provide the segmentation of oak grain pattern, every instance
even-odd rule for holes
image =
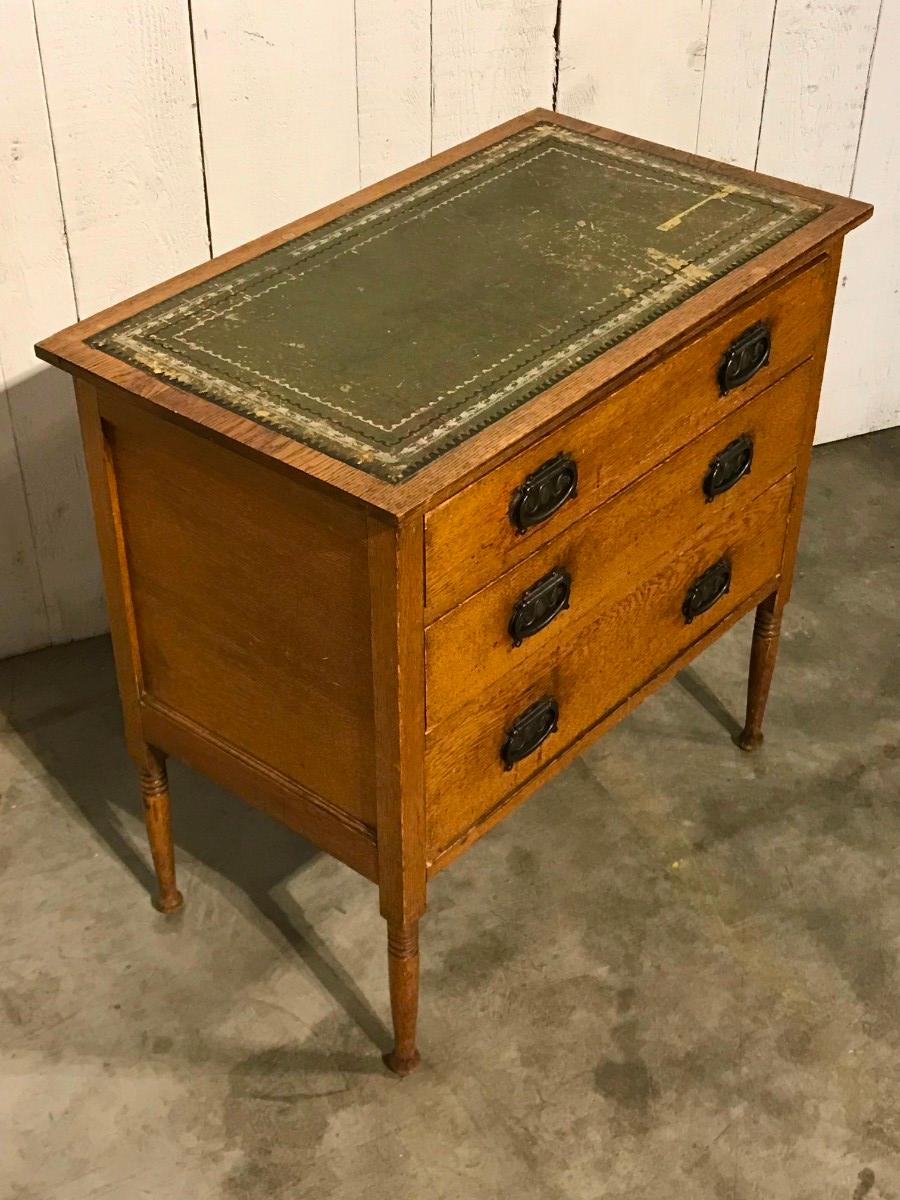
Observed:
[[[480,693],[464,710],[429,733],[426,742],[426,819],[428,856],[430,860],[555,757],[570,743],[741,603],[770,581],[774,590],[780,571],[793,478],[777,483],[740,514],[704,532],[701,538],[672,547],[668,564],[640,580],[575,639],[567,652],[535,670],[524,669],[515,680],[505,678]],[[537,750],[507,772],[500,761],[500,747],[511,721],[542,696],[553,696],[559,704],[559,728]],[[681,610],[687,589],[704,570],[726,554],[732,563],[731,591],[707,612],[687,625]],[[619,569],[629,573],[627,558]]]
[[[125,740],[130,755],[139,763],[144,761],[145,749],[139,705],[144,686],[141,662],[116,480],[111,464],[107,432],[101,419],[97,389],[83,380],[75,379],[75,389],[77,406],[104,582],[118,688],[123,715]]]
[[[478,840],[503,820],[601,736],[613,728],[624,718],[763,601],[770,592],[767,583],[732,610],[716,625],[679,653],[677,657],[661,665],[637,688],[572,741],[540,771],[522,783],[443,848],[428,855],[427,868],[429,882]]]
[[[569,646],[579,629],[596,617],[598,607],[615,601],[629,582],[672,553],[672,548],[696,537],[698,530],[738,516],[761,493],[792,470],[807,438],[815,377],[814,364],[809,360],[608,502],[535,551],[529,558],[430,625],[426,631],[426,680],[428,724],[431,729],[508,673],[536,670],[535,662],[547,663]],[[507,627],[514,604],[528,587],[558,566],[567,571],[571,579],[570,605],[543,630],[514,647]],[[752,469],[728,491],[708,502],[702,486],[713,457],[741,434],[750,434],[754,443]]]
[[[374,827],[375,815],[372,787],[373,725],[365,517],[359,506],[333,498],[297,477],[291,480],[164,422],[151,420],[108,397],[101,397],[119,500],[145,694]]]
[[[390,924],[403,927],[418,919],[425,907],[424,803],[424,676],[422,520],[414,518],[397,527],[371,515],[367,517],[368,584],[371,607],[371,642],[375,741],[373,787],[377,813],[380,909]]]
[[[169,418],[191,425],[203,436],[234,442],[236,450],[251,457],[268,458],[398,519],[430,507],[517,452],[522,446],[586,407],[603,391],[625,382],[729,314],[732,308],[745,304],[749,293],[781,279],[812,259],[826,241],[869,219],[872,206],[705,159],[542,109],[536,109],[202,265],[39,342],[35,350],[41,358],[92,381],[111,383]],[[538,122],[554,123],[643,151],[717,170],[735,180],[777,189],[823,204],[821,215],[536,397],[441,457],[401,485],[389,485],[202,398],[169,385],[86,344],[88,337],[142,310],[464,157]]]
[[[745,401],[810,356],[822,338],[828,314],[827,257],[806,271],[749,305],[630,384],[602,400],[586,412],[429,512],[426,519],[426,602],[430,621],[518,562]],[[547,520],[521,535],[513,528],[508,515],[511,494],[530,472],[562,451],[571,455],[578,465],[578,494]],[[721,397],[716,373],[723,353],[735,337],[762,319],[769,324],[772,340],[771,361],[742,386]]]
[[[354,817],[338,806],[330,804],[298,783],[228,743],[216,734],[161,704],[144,698],[140,703],[139,710],[143,732],[148,742],[209,778],[302,836],[308,841],[374,882],[378,883],[378,864],[375,833],[371,826]]]

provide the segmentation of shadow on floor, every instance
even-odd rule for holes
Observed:
[[[139,852],[121,819],[122,813],[144,822],[136,769],[125,750],[111,648],[107,636],[27,655],[27,674],[18,668],[25,658],[0,661],[0,713],[44,770],[56,779],[77,810],[150,897],[156,889],[149,856]],[[264,918],[273,934],[284,938],[345,1012],[381,1050],[389,1048],[391,1035],[284,886],[320,852],[289,829],[238,800],[202,776],[171,760],[169,766],[176,851],[184,851],[222,881],[241,890]]]

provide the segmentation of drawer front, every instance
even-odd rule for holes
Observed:
[[[779,578],[793,475],[771,487],[749,506],[690,545],[672,550],[667,564],[643,578],[563,647],[553,662],[527,674],[527,679],[507,676],[426,737],[426,843],[431,858],[462,835],[587,730],[753,594]]]
[[[812,355],[825,337],[827,325],[827,260],[822,258],[799,275],[766,294],[565,425],[433,510],[426,518],[426,600],[429,618],[438,616],[529,555],[544,541],[553,537]]]
[[[615,602],[677,547],[693,540],[702,528],[727,520],[794,467],[800,447],[811,437],[815,374],[812,363],[807,362],[550,542],[494,582],[430,625],[426,632],[426,690],[428,727],[435,727],[510,671],[534,670],[533,662],[552,658],[576,629],[593,620],[600,608]]]

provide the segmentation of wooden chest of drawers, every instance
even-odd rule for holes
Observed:
[[[138,765],[163,912],[178,909],[165,756],[179,756],[376,882],[386,921],[395,1048],[385,1059],[401,1075],[417,1065],[418,923],[425,909],[427,880],[751,608],[757,608],[743,749],[758,745],[782,611],[789,594],[843,235],[870,215],[870,206],[711,163],[539,110],[45,340],[36,352],[74,374],[106,580],[128,747]]]

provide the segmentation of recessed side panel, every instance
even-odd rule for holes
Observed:
[[[123,408],[107,396],[100,405],[119,497],[146,701],[163,706],[373,827],[375,822],[372,782],[373,714],[365,515],[362,509],[297,477],[290,478],[185,429]]]

